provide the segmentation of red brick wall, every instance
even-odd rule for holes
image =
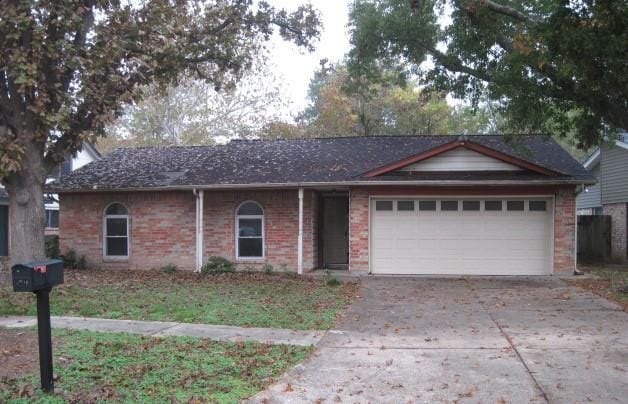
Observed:
[[[251,200],[260,204],[264,211],[265,249],[265,258],[258,260],[242,260],[238,262],[238,268],[243,269],[248,268],[259,269],[264,263],[269,263],[278,271],[284,270],[297,271],[298,206],[298,190],[294,190],[252,191],[235,192],[231,191],[217,192],[205,192],[204,217],[205,230],[204,237],[205,250],[204,255],[205,259],[213,255],[220,255],[236,263],[235,236],[235,223],[236,209],[242,202]],[[309,271],[316,267],[315,257],[316,239],[313,233],[315,226],[314,192],[304,191],[304,210],[303,265],[304,271]]]
[[[60,248],[63,253],[72,247],[78,254],[86,256],[90,265],[95,267],[151,269],[160,267],[171,262],[183,269],[193,269],[195,261],[195,200],[191,192],[138,192],[124,193],[62,194],[60,206]],[[265,263],[271,263],[276,270],[297,270],[298,192],[294,190],[205,192],[204,219],[204,260],[211,255],[221,255],[235,262],[235,211],[242,201],[253,200],[261,204],[265,214],[265,260],[238,262],[238,268],[259,268]],[[572,274],[575,264],[575,200],[574,189],[570,187],[551,191],[556,193],[555,220],[554,273]],[[382,190],[351,189],[349,229],[350,270],[368,270],[369,228],[369,193],[382,195]],[[104,262],[102,249],[103,241],[102,216],[105,206],[111,202],[123,202],[130,210],[130,258],[126,261]],[[318,241],[317,230],[318,198],[316,192],[306,191],[304,197],[304,271],[318,268]],[[491,188],[482,192],[486,194],[537,194],[539,190],[505,189]],[[407,195],[433,194],[438,191],[405,188]],[[402,190],[389,190],[398,195]]]
[[[575,233],[576,229],[575,214],[575,187],[567,187],[558,189],[546,187],[522,187],[460,188],[416,187],[412,188],[404,187],[380,187],[376,188],[351,188],[350,205],[350,270],[369,270],[368,260],[369,238],[368,226],[369,222],[369,195],[515,195],[534,195],[555,194],[554,235],[554,274],[573,274],[575,266]]]
[[[60,194],[60,249],[62,253],[72,248],[80,255],[85,255],[90,266],[104,268],[120,268],[143,269],[159,268],[168,263],[173,263],[182,269],[193,269],[195,262],[195,201],[191,192],[137,192],[127,193]],[[129,259],[124,261],[107,259],[103,260],[103,211],[110,202],[118,202],[126,205],[130,215],[129,223],[130,243]]]
[[[132,193],[104,193],[64,194],[60,196],[60,246],[62,253],[71,248],[81,255],[85,255],[90,266],[104,268],[120,268],[145,269],[158,268],[168,263],[174,263],[181,269],[195,269],[195,198],[191,192],[136,192]],[[213,255],[221,255],[235,262],[235,213],[238,206],[246,200],[254,200],[263,207],[265,215],[265,259],[238,263],[240,269],[247,267],[258,269],[265,263],[271,263],[277,271],[284,270],[296,271],[297,262],[298,210],[298,190],[283,190],[279,191],[216,192],[204,191],[204,260]],[[103,261],[103,210],[110,202],[119,202],[126,205],[130,213],[130,256],[128,260]],[[316,209],[316,201],[314,192],[306,191],[304,195],[304,270],[311,270],[317,266]]]
[[[369,271],[369,190],[356,188],[350,190],[349,211],[349,270],[356,271]]]
[[[576,231],[575,189],[571,187],[557,189],[555,196],[554,227],[554,273],[561,275],[572,275],[575,269],[576,257],[575,253]]]

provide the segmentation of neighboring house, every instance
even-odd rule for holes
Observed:
[[[61,176],[65,175],[91,162],[101,158],[100,154],[92,143],[85,143],[82,149],[74,156],[63,163],[58,170],[51,175],[47,182],[48,183],[59,180]],[[54,194],[47,194],[45,197],[45,229],[46,235],[58,235],[59,231],[59,211],[58,196]]]
[[[59,170],[52,174],[48,181],[49,182],[59,179],[60,175],[66,174],[87,164],[101,157],[98,152],[92,144],[85,143],[82,150],[78,152],[75,156],[68,160],[61,166]],[[0,259],[8,256],[10,249],[9,243],[10,243],[8,231],[9,227],[9,206],[8,196],[4,188],[0,185]],[[50,194],[44,195],[45,203],[45,229],[46,235],[53,235],[58,234],[59,212],[58,195]]]
[[[615,260],[624,261],[628,260],[628,134],[623,134],[616,141],[603,145],[592,153],[583,165],[597,180],[596,184],[588,186],[577,196],[577,211],[579,215],[611,215],[611,257]]]
[[[505,143],[502,136],[480,136],[407,136],[332,138],[265,141],[234,141],[222,146],[120,149],[66,176],[50,188],[60,195],[60,248],[85,255],[90,267],[151,269],[172,263],[183,269],[197,269],[211,256],[219,255],[236,262],[238,268],[258,268],[268,263],[278,270],[307,271],[318,268],[342,268],[379,274],[529,275],[572,274],[575,268],[575,190],[596,180],[556,142],[540,136],[522,136],[516,151]]]

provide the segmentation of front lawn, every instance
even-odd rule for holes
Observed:
[[[594,276],[582,279],[577,277],[569,281],[570,284],[587,290],[614,301],[621,305],[625,311],[628,311],[628,294],[625,289],[628,284],[628,266],[612,265],[601,265],[599,266],[585,266],[578,268],[586,273]]]
[[[302,329],[330,329],[338,315],[347,307],[358,288],[357,283],[343,283],[337,286],[327,286],[323,280],[292,276],[285,274],[241,273],[209,275],[179,272],[170,275],[159,271],[130,271],[66,270],[66,280],[63,286],[55,288],[51,294],[51,310],[53,315],[80,316],[119,319],[170,321],[241,326]],[[0,315],[36,315],[35,297],[27,293],[14,293],[8,284],[0,288]]]
[[[281,345],[268,345],[257,343],[228,343],[185,337],[152,338],[128,334],[99,333],[73,330],[55,330],[53,348],[56,379],[54,395],[45,394],[39,390],[39,377],[34,368],[24,372],[19,370],[14,374],[0,374],[0,402],[30,403],[85,402],[142,402],[146,403],[205,402],[236,403],[255,394],[270,384],[287,369],[302,360],[310,353],[312,348]],[[28,352],[0,352],[0,366],[6,371],[10,359],[20,355],[19,361],[36,363],[37,348],[34,343]],[[22,333],[21,337],[36,341],[36,330],[4,330],[0,328],[0,345],[9,340],[16,340],[16,333]]]

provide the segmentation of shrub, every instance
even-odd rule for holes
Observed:
[[[201,271],[203,273],[210,274],[227,273],[234,272],[235,270],[234,264],[226,258],[218,256],[211,256],[206,263],[202,266]]]
[[[326,283],[327,286],[336,286],[340,285],[340,281],[336,278],[332,276],[332,277],[327,278]]]
[[[76,262],[76,267],[75,269],[83,270],[87,269],[87,263],[86,258],[84,255],[80,255],[82,256],[79,256]]]
[[[326,270],[325,273],[325,284],[328,286],[336,286],[340,285],[340,282],[336,277],[332,276],[329,270]]]
[[[161,266],[161,271],[165,273],[171,274],[176,272],[178,268],[177,267],[175,264],[169,263],[168,264],[162,267]]]
[[[267,263],[262,266],[262,271],[268,274],[272,273],[274,270],[274,266],[268,263]]]
[[[51,235],[49,236],[45,236],[45,250],[46,256],[50,259],[55,259],[59,258],[60,251],[59,250],[59,237],[56,235]]]
[[[82,270],[87,268],[87,263],[85,255],[78,256],[74,250],[70,249],[64,254],[60,256],[64,263],[64,267],[68,269],[78,269]]]

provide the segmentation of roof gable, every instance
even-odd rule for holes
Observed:
[[[506,162],[463,147],[458,147],[421,161],[413,163],[399,169],[399,171],[416,172],[437,171],[441,172],[448,171],[521,171],[522,168]]]
[[[374,177],[396,171],[514,171],[527,170],[549,176],[554,176],[560,173],[519,158],[468,140],[464,138],[460,138],[451,142],[433,148],[401,160],[377,168],[364,174],[368,178]],[[470,155],[474,157],[475,162],[469,160]]]

